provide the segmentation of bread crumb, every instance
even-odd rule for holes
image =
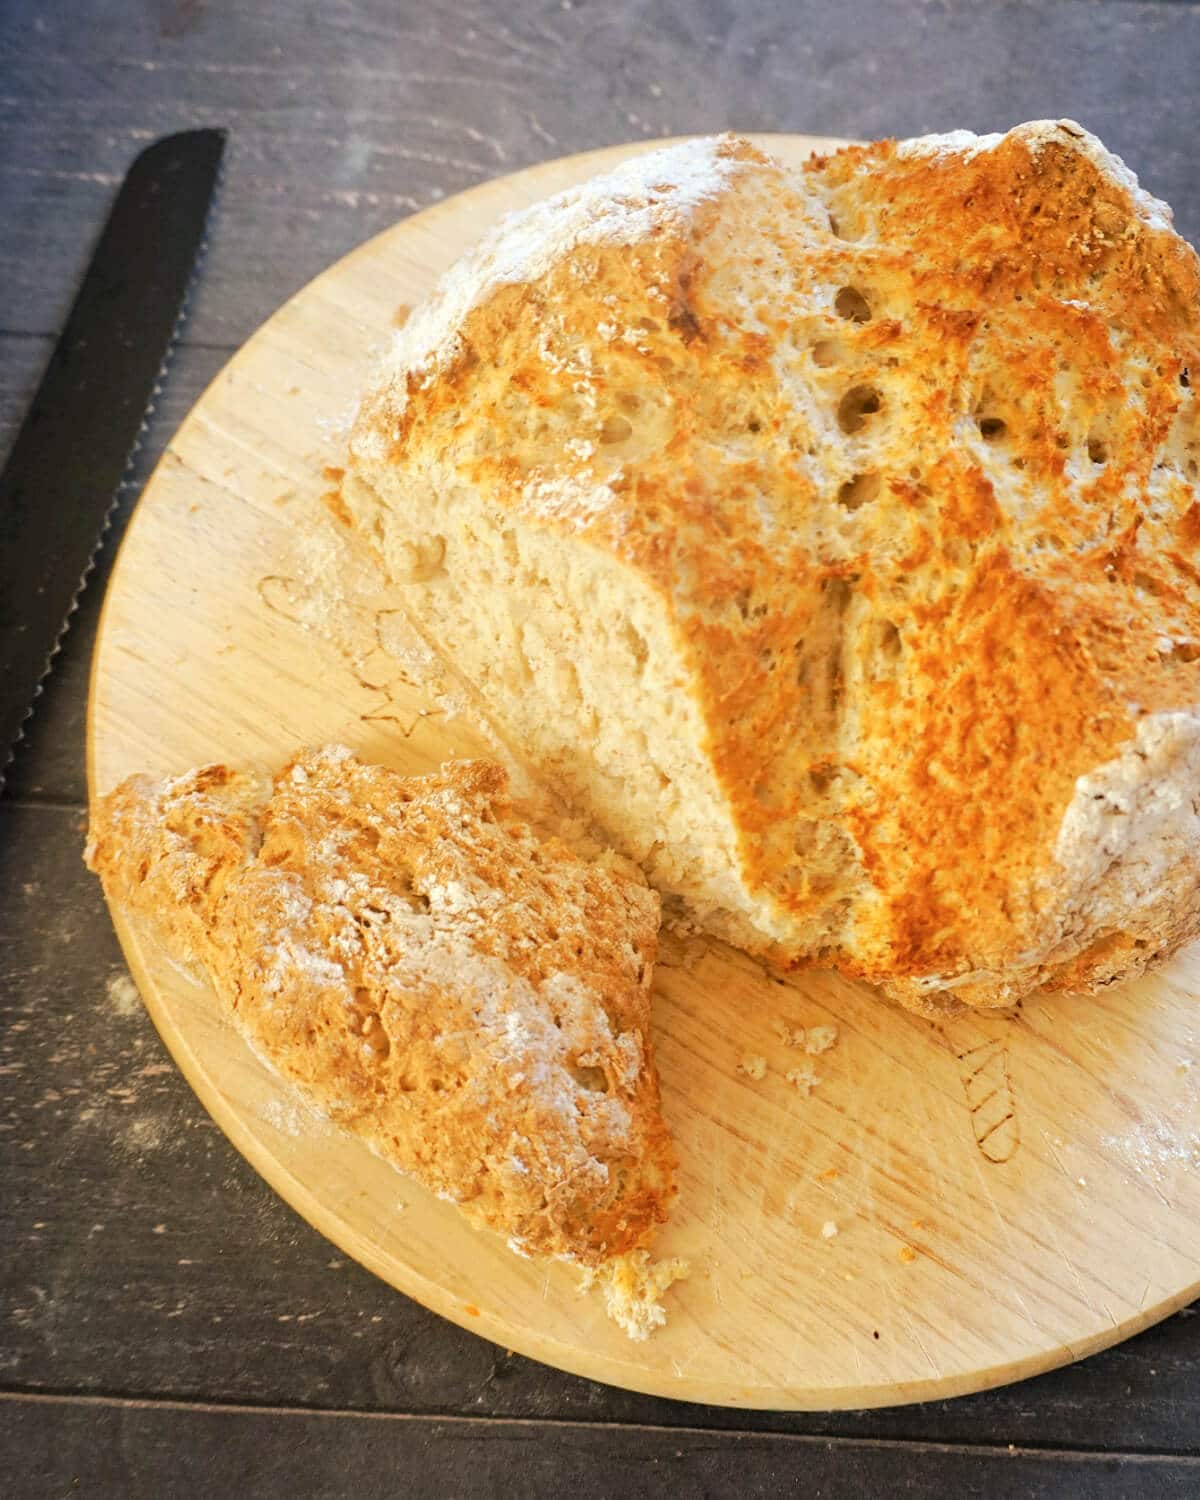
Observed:
[[[106,982],[106,997],[113,1011],[124,1020],[138,1015],[142,1008],[141,997],[133,979],[128,974],[114,974]]]
[[[837,1223],[831,1220],[825,1222],[822,1227],[821,1234],[823,1238],[828,1240],[837,1236],[839,1231]]]
[[[909,1264],[915,1261],[917,1257],[917,1253],[911,1246],[903,1245],[898,1252],[898,1258],[902,1263]]]
[[[639,1249],[614,1258],[598,1268],[584,1270],[579,1290],[585,1293],[598,1283],[603,1291],[606,1313],[633,1341],[643,1341],[666,1322],[666,1312],[660,1300],[670,1286],[690,1275],[691,1267],[686,1260],[677,1257],[651,1262],[648,1250]]]
[[[765,1077],[767,1070],[766,1060],[763,1056],[755,1054],[746,1054],[737,1065],[739,1072],[755,1081],[760,1081]]]
[[[836,1044],[838,1037],[837,1027],[833,1025],[822,1025],[808,1029],[804,1045],[804,1051],[810,1055],[819,1055],[828,1051]]]
[[[819,1055],[828,1051],[836,1044],[838,1037],[837,1027],[833,1025],[821,1025],[813,1027],[793,1027],[783,1021],[776,1021],[776,1031],[784,1045],[805,1051],[808,1055]]]
[[[805,1064],[797,1068],[789,1070],[786,1074],[787,1081],[805,1097],[809,1097],[815,1087],[819,1085],[821,1079],[810,1064]]]

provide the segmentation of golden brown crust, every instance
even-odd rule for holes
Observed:
[[[673,1190],[674,1157],[661,1113],[649,1031],[649,988],[658,924],[658,899],[634,878],[577,856],[554,838],[539,839],[508,795],[506,773],[489,763],[450,763],[437,775],[412,779],[330,748],[299,757],[268,785],[216,765],[161,783],[133,777],[96,804],[86,856],[111,900],[154,922],[174,953],[203,967],[231,1018],[263,1058],[387,1160],[459,1205],[473,1222],[504,1234],[523,1254],[562,1256],[592,1267],[647,1243],[664,1219]]]
[[[628,212],[651,215],[643,234],[576,236],[528,277],[490,284],[423,360],[405,359],[366,399],[352,444],[352,469],[368,481],[390,466],[414,463],[483,494],[515,521],[612,554],[653,590],[677,642],[707,732],[704,745],[737,829],[740,881],[760,900],[826,940],[761,944],[782,962],[821,961],[885,985],[909,1002],[956,975],[972,1003],[1005,1003],[1056,966],[1080,985],[1107,979],[1105,935],[1073,917],[1079,880],[1059,837],[1082,777],[1118,757],[1148,716],[1193,712],[1200,699],[1200,594],[1196,408],[1189,372],[1200,372],[1198,259],[1115,159],[1070,121],[1022,127],[999,139],[857,146],[788,171],[743,142],[704,143],[712,184],[668,213],[643,185]],[[1158,951],[1153,899],[1133,884],[1120,925]],[[1172,919],[1177,938],[1197,930],[1196,862],[1183,865],[1189,915]],[[683,157],[663,153],[661,175],[667,185]],[[562,414],[579,441],[563,445]]]

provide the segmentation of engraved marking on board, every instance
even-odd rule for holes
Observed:
[[[1003,1164],[1012,1159],[1020,1145],[1020,1121],[1009,1069],[1009,1050],[1001,1040],[990,1040],[957,1054],[960,1076],[967,1102],[976,1146],[988,1162]]]
[[[263,602],[269,610],[294,623],[304,623],[304,611],[310,600],[311,591],[297,579],[282,575],[268,575],[258,581],[257,590]]]

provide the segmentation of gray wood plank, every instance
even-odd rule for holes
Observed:
[[[0,1462],[31,1497],[82,1493],[97,1500],[158,1500],[197,1496],[277,1497],[289,1493],[315,1500],[382,1500],[401,1490],[434,1500],[487,1500],[508,1493],[530,1500],[558,1500],[563,1494],[647,1500],[667,1492],[692,1497],[764,1497],[801,1492],[831,1500],[862,1495],[974,1500],[1186,1500],[1200,1488],[1200,1460],[1125,1454],[975,1448],[710,1432],[689,1428],[379,1417],[334,1413],[126,1403],[0,1399]]]
[[[1200,235],[1200,165],[1179,122],[1179,102],[1190,97],[1200,32],[1196,7],[1131,0],[1059,0],[1054,6],[1011,0],[981,6],[933,0],[725,4],[723,0],[610,0],[604,6],[525,0],[501,8],[476,0],[438,7],[338,0],[299,14],[282,0],[243,7],[131,7],[119,0],[52,8],[13,2],[0,52],[0,195],[10,208],[0,228],[0,326],[47,333],[60,323],[117,177],[147,136],[198,123],[227,122],[234,133],[226,185],[191,337],[208,342],[240,342],[284,297],[349,247],[409,211],[488,176],[568,151],[659,134],[741,128],[872,136],[956,127],[999,128],[1041,114],[1072,114],[1099,133],[1176,207],[1184,233]]]
[[[1007,1443],[1196,1452],[1200,1425],[1200,1319],[1182,1316],[1071,1369],[978,1397],[881,1412],[770,1414],[689,1406],[599,1386],[512,1355],[438,1318],[368,1275],[294,1215],[234,1152],[200,1107],[162,1047],[128,979],[96,882],[82,867],[83,820],[80,809],[0,802],[0,1244],[0,1385],[28,1390],[112,1393],[372,1410],[707,1426],[716,1428],[973,1443],[988,1438]]]

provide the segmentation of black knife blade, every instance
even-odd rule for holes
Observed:
[[[15,744],[65,632],[101,540],[182,317],[226,143],[223,129],[198,129],[168,136],[147,147],[135,160],[121,186],[74,303],[0,477],[0,787]]]

